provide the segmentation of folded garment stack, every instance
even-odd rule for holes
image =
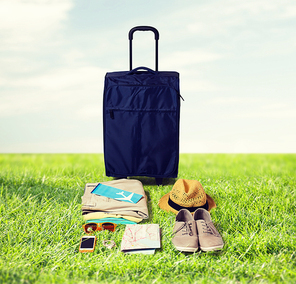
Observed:
[[[83,219],[88,223],[94,222],[98,223],[107,222],[111,222],[117,224],[135,224],[140,222],[144,219],[149,219],[147,204],[147,200],[142,183],[140,181],[132,179],[119,179],[110,181],[98,183],[86,183],[84,190],[84,194],[82,197],[82,211]]]

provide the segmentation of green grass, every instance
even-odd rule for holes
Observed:
[[[112,180],[104,175],[103,155],[39,155],[1,154],[0,162],[0,283],[165,283],[239,283],[276,283],[280,282],[291,283],[296,282],[296,227],[295,215],[296,199],[295,193],[296,181],[296,154],[258,155],[197,154],[180,156],[179,178],[198,179],[217,204],[217,208],[211,211],[212,219],[224,239],[225,247],[221,252],[186,254],[176,251],[170,241],[175,214],[162,211],[157,205],[159,199],[172,188],[173,180],[166,180],[166,185],[159,187],[153,184],[153,179],[143,178],[144,188],[149,198],[150,223],[158,223],[162,229],[162,248],[153,255],[126,255],[120,252],[120,244],[125,225],[118,225],[115,234],[107,231],[97,233],[98,241],[94,254],[83,254],[78,252],[79,240],[82,235],[81,198],[85,183]],[[118,246],[110,251],[101,244],[104,239],[113,239]]]

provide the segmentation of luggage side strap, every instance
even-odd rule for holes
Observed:
[[[136,26],[130,30],[128,35],[129,41],[129,46],[130,64],[130,70],[132,70],[132,47],[133,33],[136,31],[151,31],[154,33],[155,37],[155,71],[158,71],[158,47],[159,33],[157,29],[153,27],[149,26]]]

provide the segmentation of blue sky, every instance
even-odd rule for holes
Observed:
[[[103,153],[102,116],[102,97],[105,72],[129,70],[127,33],[133,26],[148,25],[156,27],[160,31],[159,52],[159,71],[178,71],[180,75],[181,94],[185,100],[181,105],[180,151],[194,153],[296,153],[296,2],[283,0],[220,1],[152,0],[86,0],[82,1],[62,0],[0,0],[0,7],[0,153]],[[154,68],[154,48],[153,33],[139,32],[134,35],[134,67],[143,66]]]

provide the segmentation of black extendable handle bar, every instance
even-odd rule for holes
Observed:
[[[128,36],[129,40],[129,44],[130,64],[130,70],[132,70],[132,47],[133,33],[136,31],[151,31],[154,33],[155,39],[155,71],[158,71],[158,47],[159,33],[157,29],[153,27],[149,26],[136,26],[130,30]]]

